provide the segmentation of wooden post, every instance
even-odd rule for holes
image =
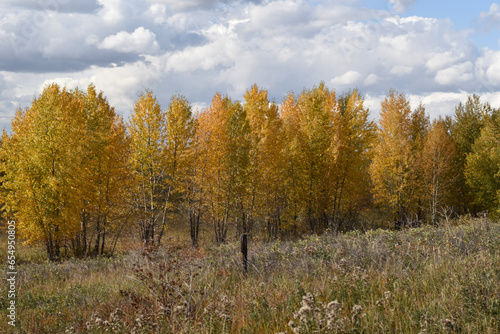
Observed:
[[[487,231],[490,231],[490,227],[488,219],[488,211],[485,211],[484,215],[486,228]]]
[[[241,251],[242,255],[243,271],[245,276],[247,275],[248,267],[248,259],[247,252],[248,254],[247,241],[247,234],[242,234],[241,237]]]

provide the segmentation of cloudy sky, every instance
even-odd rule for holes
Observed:
[[[299,92],[323,81],[338,93],[357,87],[365,97],[375,118],[380,108],[380,102],[391,88],[405,92],[414,106],[422,101],[431,117],[453,113],[454,107],[472,93],[478,93],[495,107],[500,107],[500,2],[458,0],[222,0],[0,0],[0,127],[10,130],[10,121],[18,107],[27,107],[47,83],[54,82],[71,87],[85,88],[91,81],[104,92],[113,106],[127,118],[139,93],[146,88],[152,89],[165,108],[172,94],[184,94],[195,108],[207,107],[216,91],[240,100],[246,89],[255,83],[269,91],[271,98],[280,103],[289,91]]]

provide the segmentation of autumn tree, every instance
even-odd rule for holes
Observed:
[[[245,102],[244,106],[250,129],[249,174],[249,196],[248,211],[249,223],[253,221],[255,215],[262,217],[270,239],[277,238],[281,228],[281,224],[284,207],[283,181],[284,177],[283,158],[282,152],[284,143],[282,135],[282,121],[279,114],[277,104],[269,102],[267,90],[259,89],[257,85],[253,85],[244,95]]]
[[[168,213],[173,212],[180,213],[182,205],[188,190],[187,183],[188,181],[190,164],[192,164],[189,149],[194,133],[194,121],[192,116],[191,105],[185,97],[180,95],[174,95],[171,99],[166,115],[165,138],[165,152],[164,150],[166,180],[165,178],[166,195],[161,227],[157,240],[159,245],[166,226]],[[190,218],[192,233],[193,242],[197,244],[197,239],[199,227],[199,220]],[[189,215],[193,214],[190,211]]]
[[[244,230],[248,227],[247,222],[248,202],[249,132],[249,127],[245,111],[239,102],[234,102],[227,97],[223,97],[217,93],[213,99],[210,107],[202,113],[198,119],[197,134],[198,146],[204,166],[203,186],[204,192],[203,201],[208,213],[208,217],[213,228],[216,242],[221,243],[226,241],[228,228],[230,220],[242,225]]]
[[[15,217],[20,234],[28,243],[45,242],[48,258],[54,262],[60,259],[60,249],[65,241],[72,238],[79,232],[80,226],[81,191],[84,187],[82,173],[83,150],[85,134],[85,117],[82,106],[84,102],[70,91],[55,84],[45,86],[42,94],[33,100],[31,107],[18,111],[12,123],[12,135],[8,136],[4,131],[2,142],[2,155],[3,169],[6,173],[3,179],[3,192],[7,213]]]
[[[144,244],[151,245],[155,244],[155,234],[165,219],[168,191],[166,185],[166,127],[167,123],[166,114],[162,109],[152,91],[148,90],[139,97],[135,105],[128,128],[131,139],[131,158],[130,163],[134,173],[135,181],[137,185],[135,189],[136,205],[138,210],[140,237]]]
[[[491,114],[484,119],[485,124],[481,131],[479,136],[471,146],[471,152],[467,155],[466,160],[465,175],[467,183],[471,190],[476,204],[480,207],[489,210],[498,215],[500,208],[500,112],[494,109]]]
[[[474,196],[465,176],[465,170],[467,155],[471,153],[473,144],[479,136],[484,125],[484,120],[487,115],[491,114],[492,110],[491,106],[487,103],[481,103],[479,96],[475,94],[469,97],[465,103],[461,103],[455,108],[455,112],[450,122],[451,135],[455,144],[457,153],[456,156],[455,168],[457,175],[455,189],[455,206],[458,213],[473,213],[481,209],[474,206]]]
[[[253,226],[253,202],[251,194],[249,190],[250,164],[249,158],[250,148],[250,138],[249,136],[250,130],[245,110],[238,101],[232,105],[229,126],[229,130],[230,136],[228,144],[228,153],[227,157],[229,165],[230,179],[234,201],[234,219],[237,230],[243,233],[251,233]]]
[[[192,138],[188,147],[187,152],[188,162],[186,170],[185,188],[184,206],[187,212],[190,230],[191,244],[194,249],[198,247],[199,234],[202,216],[207,212],[206,207],[205,194],[204,192],[206,184],[205,179],[207,164],[207,152],[208,148],[205,144],[207,139],[207,133],[198,131],[198,117],[193,116],[193,127]]]
[[[97,93],[93,85],[89,85],[87,91],[61,89],[57,84],[46,86],[41,96],[35,99],[30,108],[18,111],[12,123],[13,135],[3,134],[2,160],[5,170],[3,191],[7,204],[6,209],[18,219],[21,234],[29,242],[45,241],[49,260],[57,260],[61,257],[60,248],[64,245],[70,245],[76,256],[104,254],[107,231],[123,223],[122,217],[128,177],[128,139],[121,119],[109,105],[102,92]]]
[[[420,103],[417,108],[411,113],[411,125],[410,136],[412,144],[411,151],[410,170],[411,170],[409,179],[411,186],[409,190],[408,198],[410,199],[408,209],[413,215],[414,223],[418,225],[424,217],[425,200],[426,196],[423,181],[423,159],[422,154],[427,135],[430,125],[429,117],[425,112],[425,107]]]
[[[328,225],[328,219],[329,181],[325,179],[329,175],[328,152],[331,145],[333,120],[333,110],[335,106],[335,93],[331,91],[321,82],[320,85],[309,90],[305,89],[297,99],[291,93],[283,104],[282,114],[285,127],[287,146],[285,156],[287,163],[287,187],[289,194],[288,200],[292,211],[292,220],[301,219],[307,226],[310,232],[316,232]]]
[[[422,181],[424,185],[425,198],[428,203],[427,207],[430,215],[430,220],[433,224],[437,224],[438,212],[443,207],[449,207],[451,204],[451,200],[456,173],[454,169],[455,156],[456,152],[454,143],[448,131],[444,120],[441,117],[436,120],[434,120],[426,137],[422,153],[421,167],[422,169]]]
[[[301,200],[302,194],[302,189],[306,188],[303,183],[305,179],[303,176],[305,174],[302,153],[299,149],[302,145],[302,135],[300,129],[300,120],[297,99],[293,93],[289,93],[280,108],[283,125],[283,139],[284,143],[283,150],[283,157],[285,172],[285,176],[283,182],[286,198],[285,197],[286,205],[283,214],[284,218],[283,227],[289,231],[298,227],[299,223],[299,219],[302,215],[303,207]]]
[[[372,148],[375,138],[376,124],[369,119],[369,110],[363,106],[364,100],[355,89],[339,97],[333,110],[333,135],[331,144],[328,154],[330,188],[331,186],[330,220],[329,227],[336,231],[349,222],[354,222],[363,206],[369,201],[370,183],[369,167],[372,155]]]
[[[309,90],[304,90],[298,98],[291,93],[280,107],[284,126],[283,136],[285,143],[283,153],[286,168],[284,181],[286,197],[288,218],[292,221],[303,220],[311,232],[328,227],[334,231],[355,222],[362,206],[369,198],[369,190],[370,180],[368,170],[375,133],[375,123],[369,120],[369,110],[363,106],[363,98],[355,91],[349,92],[337,98],[335,92],[329,90],[323,83]]]
[[[129,166],[130,143],[122,119],[109,104],[102,92],[97,93],[95,86],[89,85],[86,94],[79,91],[74,92],[83,102],[83,109],[85,120],[84,134],[83,169],[84,187],[82,188],[81,231],[72,241],[73,251],[78,255],[104,255],[106,240],[109,232],[116,231],[115,244],[119,233],[125,223],[128,210],[129,189],[131,173]]]
[[[415,207],[415,203],[420,203],[419,193],[421,195],[418,173],[418,161],[420,157],[420,151],[428,122],[422,107],[418,108],[412,113],[410,103],[404,95],[391,90],[388,97],[381,104],[380,120],[373,160],[370,169],[374,190],[374,196],[377,202],[389,206],[392,210],[396,220],[406,225],[413,221],[418,215],[419,206]]]

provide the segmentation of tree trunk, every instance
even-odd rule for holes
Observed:
[[[97,234],[96,238],[93,251],[92,254],[94,257],[98,255],[99,253],[99,249],[101,233],[100,221],[101,217],[98,215],[97,214],[96,225]]]
[[[54,238],[51,232],[50,231],[46,237],[46,245],[47,253],[48,257],[51,262],[56,262],[60,261],[60,246],[58,242]]]
[[[200,215],[196,213],[192,212],[189,213],[190,227],[190,231],[192,246],[194,248],[198,248],[199,225],[200,221]]]
[[[104,225],[103,227],[102,236],[101,249],[100,254],[103,255],[104,255],[105,240],[106,236],[106,226]]]

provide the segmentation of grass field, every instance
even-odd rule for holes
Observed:
[[[375,230],[364,233],[352,232],[337,236],[328,235],[310,236],[298,241],[249,242],[249,271],[247,277],[242,273],[238,242],[217,246],[208,243],[198,250],[191,249],[187,240],[179,236],[171,238],[167,245],[156,249],[140,249],[131,244],[121,246],[121,250],[115,257],[79,260],[71,259],[56,264],[46,262],[43,248],[19,246],[17,250],[17,320],[15,329],[7,324],[7,284],[3,283],[0,295],[1,317],[0,332],[17,333],[115,333],[407,333],[500,333],[500,224],[494,222],[487,225],[481,220],[463,218],[438,228],[429,226],[401,231]],[[1,249],[6,249],[6,234],[1,231]],[[0,263],[6,269],[6,254]]]

